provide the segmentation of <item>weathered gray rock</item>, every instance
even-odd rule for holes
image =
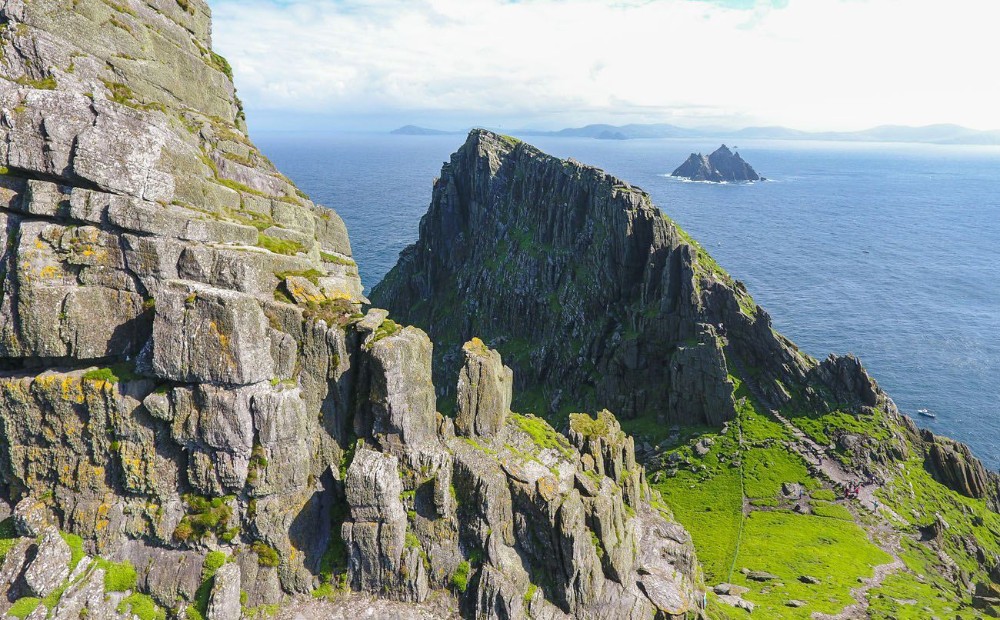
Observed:
[[[214,584],[208,604],[206,620],[239,620],[241,616],[240,589],[240,570],[237,564],[227,563],[218,569],[214,576]]]
[[[52,516],[48,507],[45,503],[28,495],[16,505],[13,513],[14,523],[17,531],[22,537],[37,538],[52,522]]]
[[[925,444],[925,468],[941,483],[967,496],[980,499],[996,495],[997,491],[996,477],[989,474],[981,462],[973,456],[971,450],[964,444],[934,434],[924,429],[921,435]]]
[[[41,598],[46,597],[62,584],[68,577],[70,573],[69,565],[72,553],[70,547],[63,539],[55,527],[49,526],[43,531],[37,544],[37,552],[28,565],[24,573],[25,583],[31,595]]]
[[[499,354],[495,351],[487,349],[481,340],[474,339],[464,345],[463,350],[465,362],[459,374],[459,381],[457,391],[457,413],[455,421],[456,432],[461,435],[470,436],[488,436],[496,434],[505,424],[512,398],[513,371],[503,365]]]
[[[366,360],[362,382],[365,403],[355,422],[356,431],[361,437],[383,436],[388,441],[400,441],[406,444],[417,445],[431,441],[436,435],[436,400],[431,375],[432,344],[425,333],[412,327],[400,328],[390,320],[386,320],[366,338]]]
[[[270,354],[270,343],[267,333],[267,320],[257,300],[235,292],[177,283],[172,289],[161,291],[156,300],[156,315],[153,328],[152,368],[157,375],[180,382],[208,382],[229,385],[247,385],[268,380],[274,376],[274,364]]]
[[[347,473],[346,496],[351,508],[351,520],[344,523],[342,535],[348,548],[349,578],[353,588],[371,591],[389,591],[396,597],[408,595],[414,597],[403,600],[423,600],[428,593],[427,578],[422,563],[404,548],[407,529],[407,516],[400,499],[401,489],[397,458],[360,447]],[[410,584],[401,586],[402,581]]]

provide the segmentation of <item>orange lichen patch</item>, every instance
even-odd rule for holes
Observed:
[[[463,345],[463,350],[481,355],[487,355],[488,350],[484,342],[479,337],[474,337]]]
[[[61,391],[63,400],[70,401],[80,404],[84,403],[84,396],[82,382],[78,380],[76,376],[68,375],[63,378],[61,385]]]
[[[230,342],[230,337],[222,332],[219,328],[215,321],[209,321],[209,328],[212,333],[217,339],[221,347],[228,349]]]
[[[44,267],[40,270],[39,275],[42,278],[50,278],[58,276],[60,273],[60,269],[53,265],[49,265]]]

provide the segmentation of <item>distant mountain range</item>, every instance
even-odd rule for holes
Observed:
[[[669,124],[631,124],[618,126],[606,124],[596,124],[553,131],[525,130],[507,132],[523,136],[583,137],[587,138],[617,140],[660,138],[708,138],[729,140],[746,139],[803,140],[874,142],[899,142],[966,145],[1000,145],[1000,130],[982,131],[951,124],[940,124],[917,127],[894,125],[884,125],[861,131],[845,132],[808,132],[776,126],[764,127],[750,127],[736,130],[717,128],[687,128]],[[390,132],[401,135],[450,135],[467,133],[463,131],[444,131],[409,125]]]

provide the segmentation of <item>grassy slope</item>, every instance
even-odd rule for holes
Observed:
[[[857,504],[846,504],[828,482],[811,473],[802,458],[789,447],[789,430],[756,407],[736,380],[739,417],[726,434],[702,429],[687,430],[667,453],[665,464],[674,458],[678,470],[654,483],[682,524],[691,532],[709,585],[728,581],[752,589],[744,598],[758,605],[758,612],[769,618],[808,618],[815,612],[834,614],[855,601],[850,591],[873,574],[873,568],[894,559],[878,543],[891,550],[885,531],[902,541],[899,555],[907,569],[892,574],[867,594],[872,618],[976,618],[968,591],[959,591],[942,575],[944,562],[935,551],[917,541],[918,527],[929,524],[938,511],[951,526],[942,547],[957,567],[971,577],[984,571],[960,542],[971,537],[990,550],[1000,541],[1000,518],[981,502],[962,497],[932,480],[917,458],[898,466],[899,472],[879,493],[880,501],[905,517],[902,522],[889,523],[885,513],[878,517]],[[863,419],[839,412],[823,415],[798,415],[791,420],[811,436],[823,439],[840,428],[881,438],[888,435],[887,420],[881,415]],[[799,482],[813,514],[799,514],[791,510],[796,500],[782,497],[781,488],[784,482]],[[624,422],[625,429],[656,443],[667,438],[667,431],[646,421]],[[739,570],[744,568],[777,574],[781,585],[749,581]],[[719,604],[710,596],[710,617],[724,619],[745,613]],[[707,436],[713,443],[708,454],[700,458],[693,452],[694,443]],[[804,574],[819,578],[821,585],[807,585],[797,579]],[[785,605],[792,598],[807,603],[798,609]]]

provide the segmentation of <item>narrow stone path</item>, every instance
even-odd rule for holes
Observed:
[[[867,532],[870,541],[892,557],[891,562],[874,567],[872,577],[863,579],[860,586],[850,591],[856,602],[835,615],[814,613],[810,616],[815,620],[863,620],[868,618],[868,591],[880,587],[888,576],[906,567],[897,553],[900,548],[900,534],[888,525],[882,524],[873,529],[865,525],[857,513],[857,505],[850,502],[837,502],[844,504],[851,512],[857,525]],[[828,449],[819,445],[777,411],[769,410],[770,414],[785,426],[795,440],[791,446],[811,467],[820,472],[836,486],[845,487],[856,482],[857,477],[846,469],[840,462],[828,454]],[[901,521],[900,516],[883,504],[877,503],[874,493],[876,485],[863,485],[859,488],[858,500],[862,508],[873,512],[877,511]]]
[[[870,541],[892,557],[893,561],[873,567],[873,576],[862,580],[860,586],[852,589],[851,593],[856,602],[835,615],[815,613],[810,616],[815,620],[864,620],[868,618],[868,592],[880,586],[888,576],[906,568],[899,556],[901,533],[883,522],[874,528],[866,525],[858,514],[858,503],[838,501],[850,510],[856,524],[866,532]],[[858,477],[847,469],[836,459],[830,456],[828,447],[818,444],[778,411],[764,405],[766,401],[752,385],[748,385],[756,402],[766,407],[767,411],[788,430],[793,439],[791,446],[806,462],[812,469],[828,479],[835,489],[840,490],[857,481]],[[899,515],[877,500],[874,494],[875,485],[861,485],[858,494],[858,502],[863,509],[890,516],[898,522],[904,522]]]

